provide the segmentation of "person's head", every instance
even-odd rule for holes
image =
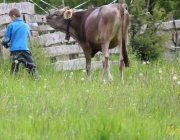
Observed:
[[[9,11],[9,15],[11,18],[13,22],[16,18],[21,17],[21,13],[19,9],[17,8],[13,8]]]

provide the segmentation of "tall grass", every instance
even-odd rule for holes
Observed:
[[[9,72],[10,66],[8,59],[1,63],[1,68],[0,75],[1,79],[0,86],[0,139],[5,140],[68,140],[72,139],[77,140],[150,140],[154,139],[159,140],[180,139],[180,81],[180,72],[179,61],[170,61],[163,59],[157,61],[144,64],[135,60],[131,55],[131,68],[124,68],[124,73],[125,85],[120,84],[118,66],[111,67],[111,71],[113,75],[114,81],[110,82],[101,80],[101,69],[96,70],[92,70],[92,81],[86,81],[86,74],[83,70],[71,71],[55,71],[47,62],[47,58],[43,57],[37,59],[35,55],[34,57],[38,67],[39,64],[39,79],[35,80],[28,75],[26,71],[22,68],[17,76],[10,76]]]

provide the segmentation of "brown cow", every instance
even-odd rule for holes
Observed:
[[[91,59],[98,51],[102,51],[103,77],[105,70],[108,74],[109,80],[112,80],[112,77],[110,73],[108,61],[109,57],[109,53],[108,49],[114,48],[114,47],[118,46],[120,51],[119,60],[120,79],[123,81],[123,71],[124,63],[126,67],[129,66],[129,62],[126,47],[128,40],[128,28],[130,20],[128,11],[126,10],[124,5],[119,4],[115,3],[117,4],[106,5],[96,8],[75,12],[68,8],[67,7],[56,11],[52,14],[47,15],[46,18],[47,23],[53,28],[62,32],[66,33],[66,37],[68,37],[69,33],[71,37],[78,41],[82,48],[85,55],[86,61],[86,71],[89,79],[90,77]]]

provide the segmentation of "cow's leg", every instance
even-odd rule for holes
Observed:
[[[107,72],[108,76],[108,78],[111,82],[113,80],[112,76],[110,72],[109,57],[109,52],[108,47],[109,49],[109,43],[105,44],[107,45],[102,45],[102,60],[103,68],[102,75],[102,79],[104,79],[104,73]]]
[[[85,53],[86,65],[86,69],[88,80],[92,79],[91,78],[90,69],[91,71],[91,55],[87,53]]]

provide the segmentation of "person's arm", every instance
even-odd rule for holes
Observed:
[[[1,41],[1,43],[5,48],[9,48],[9,40],[10,42],[9,38],[5,37],[3,37]]]
[[[8,37],[3,37],[2,40],[2,45],[4,45],[8,44],[10,40],[9,39]]]
[[[10,27],[8,25],[8,27],[3,38],[2,39],[1,43],[5,48],[9,48],[10,38],[11,34],[10,33]]]

